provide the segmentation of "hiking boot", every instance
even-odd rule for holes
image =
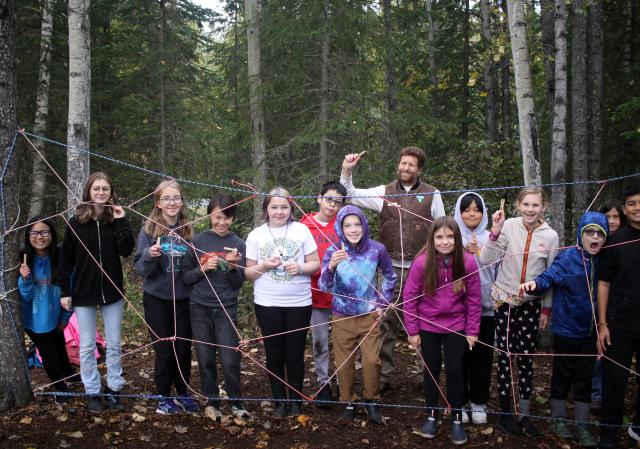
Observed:
[[[301,414],[301,406],[300,402],[296,401],[294,401],[289,403],[288,410],[288,416],[297,416]]]
[[[433,416],[429,416],[425,421],[421,427],[420,431],[420,435],[425,438],[430,439],[436,438],[437,430],[437,419],[435,415]]]
[[[105,408],[102,401],[101,397],[93,395],[90,395],[87,401],[87,408],[89,412],[102,412]]]
[[[560,418],[555,418],[550,427],[550,430],[557,436],[562,439],[567,439],[572,440],[575,438],[573,433],[571,431],[564,420]]]
[[[539,429],[525,416],[518,423],[522,430],[522,432],[528,435],[535,436],[539,435],[540,433]]]
[[[349,420],[353,420],[355,418],[356,414],[356,407],[352,404],[347,404],[343,413],[342,412],[341,418]]]
[[[277,402],[274,410],[272,414],[274,418],[283,418],[287,416],[288,412],[286,404],[283,402]]]
[[[195,413],[199,411],[199,407],[197,403],[193,399],[190,395],[182,395],[174,399],[175,404],[184,411],[190,413]]]
[[[104,391],[105,399],[106,404],[109,409],[114,410],[120,411],[126,409],[121,400],[119,396],[120,392],[110,389],[109,387],[105,387]]]
[[[453,419],[451,426],[451,440],[454,445],[462,445],[467,443],[468,437],[463,425],[460,419]]]
[[[637,426],[630,425],[628,428],[628,433],[631,438],[638,442],[640,442],[640,428]]]
[[[503,414],[500,418],[498,426],[504,432],[511,435],[522,436],[523,432],[522,428],[517,423],[513,414]]]
[[[155,411],[159,414],[173,414],[182,411],[182,409],[178,407],[175,403],[173,399],[163,398],[158,401],[157,407]]]
[[[247,419],[251,417],[249,411],[245,410],[241,403],[234,403],[236,404],[232,404],[230,408],[233,415],[237,418]]]
[[[487,419],[486,404],[477,404],[471,403],[471,420],[473,424],[487,424]]]
[[[462,424],[467,424],[470,422],[469,411],[467,408],[463,407],[462,406],[461,413],[461,420]]]
[[[576,439],[581,446],[587,448],[596,448],[597,444],[596,440],[592,433],[590,432],[588,424],[577,424],[575,433],[576,435]]]
[[[379,424],[383,423],[383,418],[381,415],[376,401],[370,401],[366,402],[364,407],[367,414],[372,422]]]
[[[328,383],[323,386],[316,396],[315,401],[316,407],[324,409],[329,409],[333,407],[331,401],[335,401],[334,400],[332,393],[331,385]]]

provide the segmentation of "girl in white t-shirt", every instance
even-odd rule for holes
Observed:
[[[266,363],[275,404],[274,416],[279,417],[299,414],[304,373],[304,351],[312,308],[310,277],[319,267],[316,242],[306,225],[293,221],[293,212],[289,193],[281,186],[270,191],[263,201],[263,217],[267,222],[252,231],[246,240],[246,263],[245,278],[255,282],[254,289],[255,310],[265,345]],[[289,399],[288,403],[285,385],[288,385]]]

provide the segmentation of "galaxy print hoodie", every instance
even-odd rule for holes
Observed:
[[[339,238],[338,248],[332,246],[327,249],[322,261],[322,271],[319,281],[319,288],[333,294],[332,310],[334,314],[345,316],[352,316],[364,314],[371,312],[378,308],[385,308],[391,301],[397,277],[390,258],[383,244],[369,238],[369,229],[368,222],[361,209],[352,205],[347,205],[339,211],[335,223],[335,230]],[[361,219],[363,233],[360,242],[355,246],[350,244],[345,237],[342,230],[343,221],[347,215],[356,215]],[[334,272],[330,271],[328,267],[332,254],[343,245],[348,254],[348,259],[339,263]],[[379,268],[383,279],[378,291],[376,275]]]

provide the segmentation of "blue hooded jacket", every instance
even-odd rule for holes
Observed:
[[[594,326],[594,309],[597,313],[597,300],[596,296],[598,276],[599,255],[591,256],[583,249],[581,236],[584,229],[588,226],[597,226],[608,235],[608,222],[605,215],[597,212],[587,212],[579,219],[577,245],[560,253],[549,268],[535,279],[536,285],[535,295],[542,294],[553,287],[553,301],[551,323],[551,330],[553,334],[569,338],[585,338],[593,334]]]
[[[344,316],[353,316],[371,312],[377,308],[384,308],[391,302],[397,276],[394,270],[390,257],[382,244],[369,238],[369,229],[368,222],[363,212],[357,206],[347,205],[338,212],[335,223],[335,229],[340,241],[339,245],[344,247],[348,254],[348,259],[338,264],[333,273],[327,268],[332,255],[338,248],[331,246],[327,249],[322,262],[322,271],[319,281],[320,289],[334,294],[332,309],[334,313]],[[361,219],[363,233],[360,242],[354,246],[347,241],[342,230],[342,225],[344,218],[349,215],[356,215]],[[376,273],[380,268],[383,281],[377,291]]]

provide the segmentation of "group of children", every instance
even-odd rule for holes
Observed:
[[[636,271],[640,257],[640,185],[626,192],[622,210],[585,213],[579,220],[577,244],[559,253],[559,235],[544,221],[545,195],[540,188],[524,188],[516,200],[517,217],[508,219],[502,206],[490,219],[483,198],[475,192],[466,192],[457,199],[454,216],[434,219],[426,244],[412,263],[402,293],[403,320],[408,339],[424,363],[424,392],[427,415],[420,432],[427,439],[436,437],[441,404],[451,410],[451,440],[455,445],[468,442],[464,422],[486,423],[494,347],[498,353],[497,386],[500,408],[499,426],[511,435],[538,434],[536,426],[528,419],[537,331],[551,324],[554,346],[551,404],[552,431],[562,438],[576,438],[584,447],[597,447],[589,428],[594,362],[598,351],[616,362],[603,364],[602,423],[622,425],[623,398],[632,357],[640,348],[636,312],[640,311]],[[294,202],[282,186],[271,190],[262,203],[264,223],[249,233],[246,243],[230,230],[236,215],[236,201],[226,193],[213,195],[207,209],[211,228],[195,236],[187,220],[182,189],[175,181],[165,181],[155,190],[154,209],[140,231],[134,258],[135,270],[142,276],[145,319],[155,352],[154,378],[159,400],[156,412],[196,411],[199,407],[190,395],[191,341],[195,342],[202,392],[207,398],[207,413],[222,418],[216,363],[219,354],[230,410],[237,417],[248,417],[241,400],[239,333],[237,326],[238,293],[245,279],[254,282],[254,310],[260,327],[276,417],[299,414],[303,400],[304,356],[308,329],[312,329],[313,349],[318,388],[313,396],[319,406],[330,406],[333,399],[329,349],[331,339],[341,402],[346,403],[343,418],[354,419],[359,404],[374,423],[384,422],[377,403],[380,398],[380,321],[384,313],[395,313],[393,296],[397,277],[385,246],[370,238],[367,219],[359,208],[345,204],[347,191],[338,181],[325,184],[317,195],[318,211],[294,221]],[[67,389],[63,380],[73,374],[59,336],[72,310],[77,314],[80,336],[80,373],[91,411],[122,407],[118,394],[124,385],[120,356],[120,333],[124,297],[120,257],[130,255],[134,245],[131,229],[106,173],[94,173],[88,180],[74,218],[70,218],[59,257],[53,222],[37,217],[28,222],[19,282],[25,327],[41,353],[47,373],[60,391]],[[107,384],[103,391],[94,355],[97,308],[101,308],[107,343]],[[354,389],[355,353],[359,348],[362,361],[362,402]],[[567,397],[573,389],[576,432],[567,426]],[[602,429],[601,447],[615,447],[615,426]],[[438,384],[443,355],[447,387],[445,396]],[[629,224],[611,235],[623,212]],[[639,409],[629,435],[638,438]],[[517,408],[515,401],[514,374],[518,384]]]

